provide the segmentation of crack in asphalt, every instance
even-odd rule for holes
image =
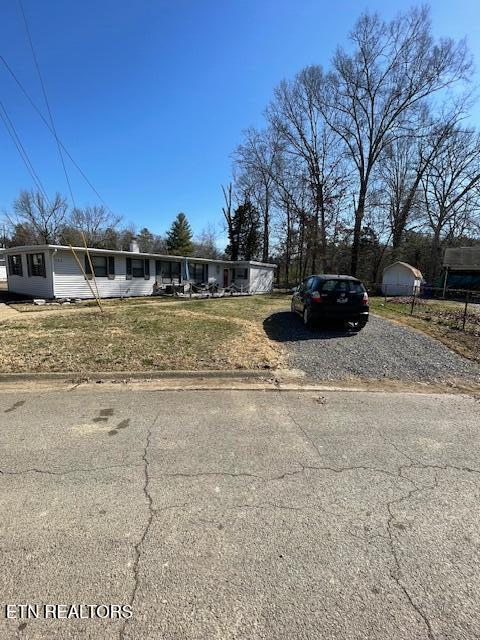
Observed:
[[[386,438],[381,432],[377,432],[384,442],[396,450],[401,455],[410,461],[411,465],[401,465],[399,468],[399,475],[401,476],[403,469],[410,468],[432,469],[445,470],[454,470],[462,472],[466,472],[476,474],[480,474],[480,469],[476,469],[466,466],[460,466],[444,463],[446,464],[439,464],[425,463],[408,455],[394,443]]]
[[[401,580],[400,576],[401,572],[401,564],[395,546],[395,537],[392,530],[392,523],[395,517],[392,511],[393,505],[409,500],[414,494],[423,491],[430,489],[435,489],[438,485],[438,480],[435,475],[435,485],[426,487],[418,487],[414,481],[408,478],[403,475],[403,470],[407,468],[416,467],[425,468],[444,468],[437,465],[425,465],[414,459],[401,450],[393,443],[389,441],[379,432],[380,437],[388,444],[393,447],[396,451],[409,460],[410,465],[399,466],[397,476],[411,483],[414,488],[410,490],[407,494],[387,503],[387,509],[389,516],[387,523],[387,529],[388,537],[386,540],[396,567],[396,572],[390,572],[391,577],[404,594],[408,602],[413,609],[422,620],[426,628],[428,636],[431,640],[436,640],[431,623],[426,613],[414,602],[413,598],[405,584]],[[305,439],[315,451],[319,459],[323,458],[320,450],[314,441],[303,427],[297,421],[287,408],[287,414],[293,423],[301,433]],[[396,475],[384,470],[375,469],[357,465],[353,467],[338,468],[332,467],[323,467],[323,469],[338,473],[345,471],[364,469],[392,475]],[[473,472],[476,470],[473,470],[466,467],[458,470]],[[321,467],[312,467],[320,469]]]
[[[63,471],[54,471],[46,469],[31,468],[20,471],[16,471],[0,470],[0,475],[13,476],[25,475],[31,473],[42,474],[56,476],[61,476],[79,473],[88,473],[118,468],[134,468],[142,466],[141,464],[118,464],[99,467],[81,468],[70,469]]]
[[[307,471],[327,471],[338,474],[350,471],[365,471],[387,475],[391,477],[398,478],[398,473],[375,467],[370,467],[366,465],[354,465],[341,467],[309,465],[299,462],[297,464],[302,468],[292,471],[286,471],[280,474],[273,476],[264,476],[247,472],[206,471],[192,472],[194,473],[183,472],[161,473],[150,478],[193,478],[216,477],[241,478],[243,477],[252,478],[264,482],[271,482],[303,474]],[[405,478],[404,479],[414,484],[412,480]]]
[[[387,522],[387,529],[388,537],[387,542],[393,559],[395,564],[395,571],[390,572],[391,577],[404,594],[411,606],[424,622],[428,636],[431,640],[435,640],[435,635],[433,631],[431,623],[426,613],[422,610],[420,606],[415,603],[407,587],[403,582],[401,578],[402,568],[395,544],[395,535],[392,529],[392,524],[396,517],[392,511],[393,504],[394,506],[411,499],[414,494],[428,490],[435,490],[438,486],[438,479],[435,474],[435,484],[423,487],[416,487],[404,495],[394,500],[389,501],[386,506],[389,516]]]
[[[139,583],[139,566],[141,555],[141,548],[145,540],[148,533],[154,517],[155,511],[153,507],[153,500],[149,490],[150,481],[148,455],[151,439],[153,429],[156,423],[161,411],[159,411],[147,431],[142,457],[142,464],[144,472],[144,481],[142,489],[144,497],[146,501],[148,509],[148,515],[146,523],[140,538],[134,546],[133,579],[134,583],[129,603],[133,610],[135,599]],[[119,640],[123,640],[127,624],[130,619],[124,621],[119,633]]]

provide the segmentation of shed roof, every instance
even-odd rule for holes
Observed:
[[[480,271],[480,245],[467,247],[446,248],[444,255],[443,266],[447,267],[451,270],[474,271]]]
[[[406,268],[412,272],[416,278],[421,278],[422,280],[423,276],[419,269],[418,269],[407,263],[401,261],[397,261],[390,265],[386,267],[385,266],[384,272],[394,267],[399,265]]]

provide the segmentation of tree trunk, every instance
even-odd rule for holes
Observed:
[[[367,188],[366,181],[362,181],[360,188],[358,204],[355,211],[355,221],[353,239],[351,253],[351,275],[356,276],[357,274],[360,248],[362,223],[364,218],[366,194]]]
[[[286,236],[285,259],[285,280],[288,287],[289,284],[289,278],[290,258],[291,228],[290,230],[291,222],[290,207],[287,202],[286,208],[287,224]]]
[[[263,241],[262,262],[268,262],[269,258],[269,204],[269,193],[267,187],[265,197],[264,225],[263,226]]]

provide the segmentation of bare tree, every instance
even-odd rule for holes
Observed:
[[[270,252],[270,230],[273,181],[272,174],[276,158],[280,150],[276,137],[276,132],[272,129],[260,131],[254,128],[249,128],[244,134],[244,143],[238,146],[234,154],[235,162],[241,173],[241,177],[236,180],[242,184],[251,192],[255,204],[261,212],[263,224],[262,243],[262,260],[267,263]]]
[[[470,130],[458,130],[440,155],[436,158],[422,178],[422,206],[426,225],[433,233],[429,276],[433,279],[437,276],[442,242],[451,244],[470,230],[474,231],[479,223],[480,211],[480,135]]]
[[[194,255],[207,258],[216,259],[220,259],[222,256],[221,251],[216,247],[216,242],[218,235],[214,226],[209,223],[194,240]]]
[[[113,215],[106,207],[94,205],[73,209],[70,220],[70,224],[81,234],[83,234],[89,247],[101,247],[109,236],[112,230],[116,229],[120,223],[122,217]]]
[[[449,143],[455,132],[455,126],[460,112],[456,111],[446,119],[435,120],[428,117],[426,113],[419,121],[415,131],[398,139],[387,145],[379,162],[380,188],[387,198],[386,207],[388,211],[389,226],[393,252],[397,253],[401,245],[403,237],[409,223],[420,217],[419,202],[421,198],[420,184],[428,169]]]
[[[338,194],[338,189],[345,185],[345,177],[342,164],[343,156],[336,137],[327,126],[319,105],[318,97],[323,91],[324,76],[321,67],[311,66],[301,71],[292,82],[284,81],[276,88],[273,101],[267,109],[267,117],[273,129],[277,131],[282,144],[283,153],[295,157],[303,166],[301,172],[308,185],[311,195],[310,206],[313,213],[311,248],[312,272],[317,269],[317,261],[321,271],[325,269],[327,254],[328,227],[332,220],[332,204]]]
[[[52,244],[58,241],[61,231],[67,221],[67,214],[68,206],[66,198],[57,193],[52,201],[46,199],[44,195],[39,191],[22,191],[19,196],[14,202],[13,206],[14,214],[8,217],[10,222],[14,225],[20,225],[32,229],[35,235],[36,243],[41,244]]]
[[[366,198],[375,167],[385,148],[404,135],[406,131],[412,131],[418,111],[430,96],[446,90],[470,75],[471,65],[464,40],[457,43],[448,38],[435,42],[432,37],[428,9],[424,7],[411,10],[386,23],[376,14],[363,13],[349,36],[355,48],[350,54],[338,48],[333,60],[333,69],[328,78],[328,88],[319,94],[319,103],[323,113],[331,128],[343,141],[358,176],[351,261],[351,274],[357,274],[362,224],[365,214]]]

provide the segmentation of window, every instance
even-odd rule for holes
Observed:
[[[341,280],[328,280],[323,283],[322,292],[349,293],[347,292],[359,293],[363,293],[365,290],[362,283],[353,281]]]
[[[328,280],[323,283],[322,290],[324,292],[331,292],[335,290],[338,281],[336,280]]]
[[[8,258],[9,273],[12,275],[23,276],[23,270],[22,263],[21,254],[16,255],[9,255]]]
[[[235,278],[238,279],[247,280],[248,278],[248,269],[246,268],[239,268],[235,269]]]
[[[27,254],[27,259],[28,275],[33,276],[46,277],[45,260],[44,253],[37,253],[33,254]]]
[[[189,263],[190,280],[196,283],[202,283],[206,281],[207,277],[207,265],[203,264],[195,263]]]
[[[87,253],[85,256],[85,271],[87,278],[91,279],[92,275],[90,261],[91,260],[95,277],[98,278],[107,277],[114,280],[115,274],[115,258],[112,256],[90,255],[90,260],[89,259]]]
[[[108,272],[107,261],[107,257],[103,256],[92,256],[91,258],[92,262],[93,270],[96,277],[107,277]]]
[[[304,290],[309,291],[314,283],[316,279],[314,276],[307,279],[304,284]]]
[[[164,261],[156,261],[156,276],[164,282],[171,282],[176,279],[180,280],[181,262]]]
[[[360,293],[364,294],[365,290],[365,289],[364,285],[360,282],[350,281],[350,292],[359,294]]]
[[[144,260],[140,259],[132,259],[132,276],[135,278],[143,278],[145,275],[145,265]]]
[[[150,263],[149,259],[126,258],[126,279],[139,278],[150,279]]]

